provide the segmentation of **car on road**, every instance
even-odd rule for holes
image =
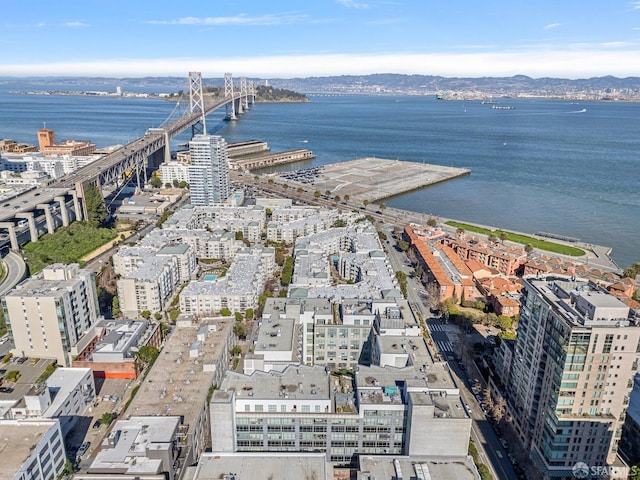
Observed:
[[[101,424],[101,420],[99,419],[95,421],[92,427],[93,429],[97,429],[100,428]]]
[[[83,442],[77,452],[77,457],[82,457],[88,450],[90,446],[90,442],[86,441],[87,442]]]

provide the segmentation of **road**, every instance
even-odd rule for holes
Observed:
[[[0,297],[5,295],[26,276],[26,264],[19,253],[15,252],[9,252],[2,260],[5,269],[6,275],[0,284]]]

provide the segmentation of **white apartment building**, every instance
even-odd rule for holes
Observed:
[[[66,453],[60,423],[56,420],[0,420],[0,452],[4,452],[0,468],[0,478],[10,480],[51,480],[57,478],[63,471],[66,460]]]
[[[227,149],[226,141],[220,136],[214,135],[195,135],[189,143],[191,164],[188,168],[190,189],[190,196],[191,204],[195,206],[206,206],[220,204],[226,201],[230,195],[229,184]]]
[[[0,170],[4,170],[9,171],[15,174],[19,174],[30,171],[37,171],[46,173],[51,178],[61,178],[65,173],[63,164],[59,158],[54,158],[46,157],[40,153],[35,153],[27,155],[4,153],[0,159]]]
[[[17,356],[24,356],[56,359],[61,366],[70,366],[70,353],[84,335],[98,320],[99,310],[94,273],[80,269],[77,264],[66,265],[55,264],[45,268],[39,273],[17,286],[2,299],[2,304],[10,337],[14,346],[12,353]]]
[[[189,183],[189,176],[188,165],[184,163],[175,161],[171,161],[162,163],[159,168],[160,172],[160,176],[164,185],[168,183],[173,185],[174,181],[181,182],[183,181]]]
[[[143,263],[117,281],[118,296],[121,310],[124,316],[130,318],[139,318],[141,312],[148,311],[152,313],[161,312],[175,293],[180,284],[179,263],[178,258],[174,256],[160,256],[154,255],[151,257],[147,257]]]
[[[243,312],[249,308],[255,309],[258,304],[258,298],[262,291],[266,282],[272,275],[275,269],[275,252],[273,248],[256,245],[250,248],[246,248],[237,252],[231,266],[224,277],[218,278],[212,281],[193,281],[180,292],[180,309],[183,314],[199,315],[216,313],[227,307],[233,312]]]
[[[96,393],[92,369],[86,368],[66,368],[62,367],[55,370],[49,377],[44,384],[33,386],[25,396],[15,405],[10,410],[10,418],[17,420],[21,420],[29,418],[45,418],[58,419],[64,437],[72,429],[83,414],[87,406],[94,402]]]

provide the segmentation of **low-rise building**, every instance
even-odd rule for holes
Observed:
[[[180,429],[183,434],[177,460],[179,469],[195,464],[206,447],[211,430],[206,406],[208,397],[213,387],[222,383],[222,379],[230,361],[230,351],[234,345],[233,318],[199,319],[185,316],[179,318],[175,327],[166,341],[162,351],[147,374],[137,393],[124,413],[125,416],[175,416],[180,418]]]
[[[10,418],[17,420],[33,418],[42,418],[59,419],[63,437],[74,427],[88,405],[93,403],[96,394],[94,380],[91,370],[87,368],[58,368],[48,377],[45,383],[38,385],[34,385],[24,397],[10,409]]]
[[[177,469],[179,456],[181,449],[186,448],[184,432],[179,416],[165,415],[167,416],[132,416],[125,420],[119,420],[114,424],[88,469],[88,474],[94,479],[112,479],[131,475],[139,478],[156,475],[162,475],[168,480],[179,478]]]
[[[137,352],[144,346],[160,347],[162,340],[161,324],[142,320],[110,320],[99,322],[94,328],[96,337],[77,355],[72,364],[75,367],[84,367],[89,368],[93,371],[93,375],[98,378],[116,378],[133,379],[137,378],[143,365],[137,359]]]
[[[62,474],[66,460],[66,454],[62,432],[58,420],[0,420],[0,452],[5,452],[0,467],[0,478],[15,480],[50,480]]]

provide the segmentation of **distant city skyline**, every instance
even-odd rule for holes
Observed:
[[[181,5],[165,0],[151,3],[67,0],[58,1],[31,0],[3,2],[2,37],[3,64],[0,68],[0,76],[56,75],[103,76],[159,76],[182,75],[189,71],[201,71],[205,77],[217,77],[228,71],[238,75],[280,78],[349,74],[396,73],[452,76],[508,76],[522,74],[534,77],[582,78],[607,75],[640,77],[640,1],[614,0],[604,3],[596,0],[540,1],[534,2],[498,0],[491,2],[427,2],[416,0],[326,0],[300,3],[293,0],[194,2]]]

